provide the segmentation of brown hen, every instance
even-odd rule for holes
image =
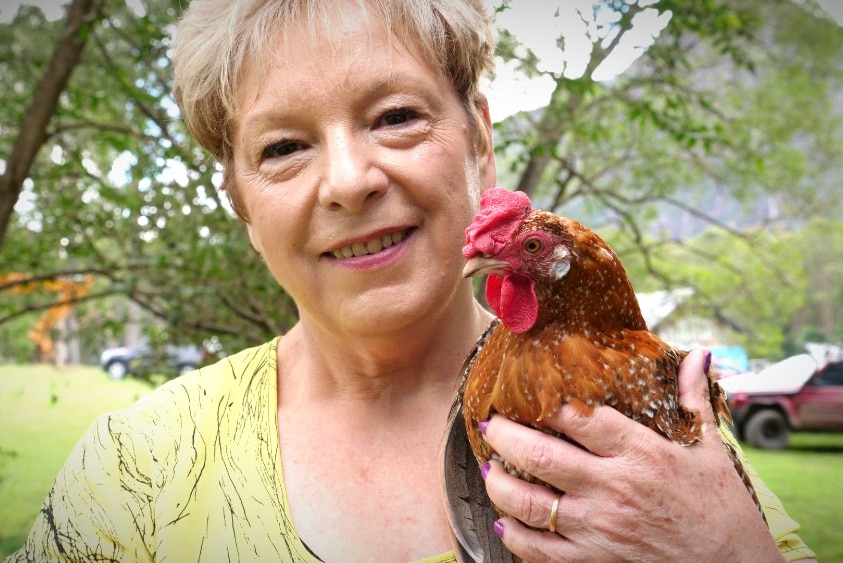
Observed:
[[[468,261],[463,275],[489,274],[486,289],[487,301],[501,321],[489,328],[466,361],[456,411],[461,407],[470,449],[480,466],[497,455],[479,432],[478,425],[495,413],[552,434],[545,424],[566,403],[586,415],[600,405],[608,405],[679,444],[690,445],[701,439],[701,421],[698,413],[685,409],[678,401],[678,370],[687,352],[675,349],[648,330],[632,286],[618,257],[598,235],[575,220],[533,209],[526,194],[495,187],[484,192],[480,209],[466,232],[467,242],[463,252]],[[712,373],[709,379],[711,404],[719,423],[731,420],[723,394]],[[727,442],[723,444],[760,509],[754,490],[734,449]],[[507,471],[533,483],[538,480],[506,462]],[[452,505],[475,493],[446,491]],[[473,532],[456,530],[464,547]],[[455,431],[452,427],[448,453],[454,458]],[[483,549],[467,549],[477,560],[489,557],[475,555]]]

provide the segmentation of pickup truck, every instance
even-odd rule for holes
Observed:
[[[843,361],[833,361],[820,364],[807,353],[791,357],[757,373],[747,373],[722,378],[719,382],[726,392],[728,405],[732,415],[738,437],[750,445],[761,449],[780,449],[787,446],[791,431],[817,431],[834,430],[843,431]]]

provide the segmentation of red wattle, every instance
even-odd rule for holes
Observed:
[[[492,309],[510,331],[520,334],[528,331],[535,324],[538,314],[538,304],[532,279],[516,274],[506,274],[503,279],[493,274],[487,278],[486,293],[486,299]]]
[[[502,318],[500,306],[501,302],[501,296],[502,278],[496,274],[490,274],[487,279],[485,291],[486,300],[498,318]]]

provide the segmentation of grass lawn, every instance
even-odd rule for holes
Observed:
[[[843,562],[843,540],[840,535],[843,522],[843,433],[794,433],[787,449],[780,451],[759,450],[743,445],[745,453],[771,490],[775,492],[784,505],[789,515],[801,525],[800,536],[817,554],[821,563]]]
[[[0,559],[22,545],[59,468],[79,438],[98,415],[130,404],[151,390],[150,386],[137,380],[112,381],[97,367],[71,367],[60,369],[43,365],[0,365],[0,481]]]
[[[59,370],[48,366],[18,366],[0,365],[0,505],[0,559],[21,546],[58,469],[80,436],[99,414],[130,404],[151,389],[149,385],[136,380],[110,381],[98,367],[76,367]],[[801,536],[816,551],[822,563],[843,562],[843,543],[840,539],[840,526],[843,521],[843,433],[833,434],[795,434],[788,450],[772,452],[745,447],[745,452],[770,488],[781,498],[789,514],[802,525]]]

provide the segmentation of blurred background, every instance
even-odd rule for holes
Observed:
[[[710,345],[723,375],[758,372],[787,358],[821,348],[815,369],[824,368],[843,339],[843,36],[840,2],[807,0],[568,0],[536,2],[489,0],[498,29],[498,73],[485,87],[491,103],[500,185],[527,192],[538,206],[576,218],[598,231],[616,249],[630,275],[651,328],[676,345]],[[77,438],[99,413],[128,404],[165,380],[286,331],[296,321],[296,308],[267,272],[218,187],[221,174],[212,159],[188,138],[171,95],[171,37],[185,0],[45,0],[29,3],[0,1],[0,343],[0,555],[19,547],[58,467]],[[843,519],[843,441],[840,434],[803,431],[780,411],[794,434],[779,450],[747,445],[749,458],[805,528],[802,536],[828,561],[843,561],[843,548],[835,530]]]

